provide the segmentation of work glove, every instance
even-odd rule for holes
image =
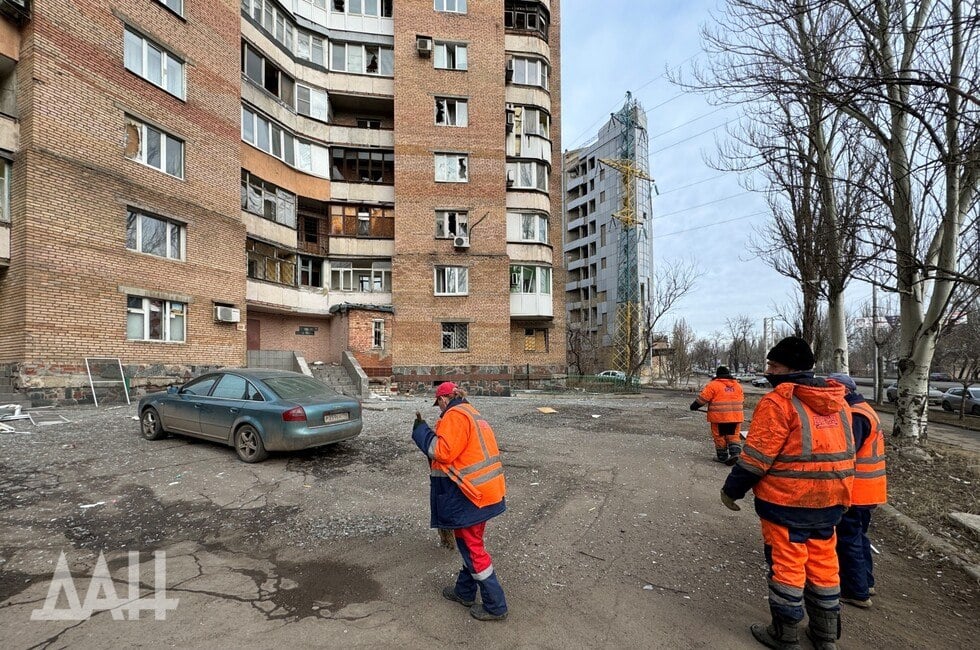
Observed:
[[[416,411],[415,415],[415,419],[413,424],[413,428],[418,426],[419,424],[424,422],[425,421],[423,417],[419,411]]]
[[[690,407],[690,410],[695,411],[699,409],[702,405],[698,400],[696,400],[691,403]]]
[[[733,511],[740,511],[740,506],[730,497],[721,489],[720,496],[721,502],[729,509]]]

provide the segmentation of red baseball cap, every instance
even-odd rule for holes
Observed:
[[[434,406],[438,405],[438,398],[451,395],[457,388],[456,384],[452,382],[443,382],[436,389]]]

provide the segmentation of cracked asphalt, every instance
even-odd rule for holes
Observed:
[[[747,624],[767,619],[765,569],[758,523],[750,504],[739,513],[728,512],[716,498],[727,469],[709,460],[713,452],[703,415],[689,412],[690,395],[681,393],[615,397],[526,393],[510,398],[473,398],[497,432],[508,482],[508,512],[488,524],[487,543],[512,610],[505,623],[480,623],[439,594],[459,569],[458,553],[439,547],[437,534],[428,528],[427,462],[409,438],[416,409],[433,424],[438,411],[420,397],[365,401],[364,433],[349,442],[304,452],[276,455],[257,465],[241,464],[230,447],[176,437],[150,442],[139,437],[134,406],[63,408],[33,412],[53,424],[21,427],[26,433],[0,435],[0,616],[4,648],[201,647],[412,647],[453,646],[560,648],[580,647],[755,648]],[[843,648],[975,647],[980,601],[977,584],[880,517],[872,528],[879,594],[871,611],[845,610]],[[154,596],[154,551],[165,552],[166,596],[180,601],[158,621],[151,610],[131,619],[101,610],[82,620],[32,620],[32,611],[43,609],[60,553],[64,553],[79,599],[107,585],[92,578],[101,552],[115,592],[123,599]],[[129,551],[139,551],[139,593],[129,593]],[[908,624],[910,619],[929,622],[928,629]]]

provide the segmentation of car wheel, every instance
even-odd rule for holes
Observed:
[[[163,438],[167,435],[162,426],[159,414],[154,408],[150,407],[143,411],[140,418],[140,427],[142,437],[148,440],[158,440]]]
[[[952,411],[953,409],[951,405],[948,401],[943,401],[942,404],[942,408],[946,411]]]
[[[241,460],[247,463],[254,463],[262,461],[268,457],[268,453],[265,448],[259,433],[253,426],[247,424],[242,426],[236,431],[234,439],[236,452]]]
[[[887,396],[887,400],[892,403],[895,403],[897,400],[897,394],[888,394]]]
[[[974,404],[971,411],[973,415],[980,415],[980,404]]]

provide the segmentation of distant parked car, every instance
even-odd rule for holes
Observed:
[[[932,405],[939,405],[942,401],[944,392],[930,385],[928,388],[928,402]],[[885,392],[887,401],[893,403],[897,402],[898,385],[896,381],[886,388]]]
[[[929,375],[929,381],[942,381],[946,382],[951,381],[955,381],[954,377],[950,373],[946,372],[934,372]]]
[[[626,373],[622,371],[614,370],[606,370],[597,374],[598,377],[601,377],[615,379],[625,381],[626,377]]]
[[[964,390],[961,386],[957,388],[951,388],[944,393],[942,397],[942,408],[947,411],[960,411],[960,405],[964,398]],[[972,387],[967,389],[966,400],[964,411],[975,415],[980,415],[980,387]]]
[[[757,376],[751,380],[751,385],[757,387],[767,387],[770,385],[768,379],[763,376]]]
[[[202,375],[179,388],[171,386],[166,392],[149,394],[139,401],[138,410],[142,437],[156,441],[171,432],[198,437],[233,446],[242,462],[252,463],[264,460],[270,451],[299,450],[343,441],[357,436],[362,430],[361,405],[357,399],[342,395],[322,382],[299,373],[267,369],[228,369]]]

